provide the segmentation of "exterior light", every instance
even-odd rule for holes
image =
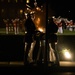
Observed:
[[[27,13],[25,13],[25,16],[27,16]]]
[[[26,1],[26,3],[29,3],[31,1],[27,0]]]
[[[36,7],[36,10],[40,11],[41,9],[38,7]]]
[[[45,33],[45,28],[41,27],[38,27],[38,30],[43,33]]]
[[[37,29],[41,32],[43,32],[43,28],[39,28]]]
[[[70,59],[71,57],[70,53],[69,53],[67,50],[64,54],[67,59]]]
[[[70,50],[67,49],[63,49],[65,50],[62,50],[63,54],[66,59],[71,59],[72,57]]]
[[[23,10],[20,10],[21,15],[23,12]]]
[[[33,14],[32,10],[30,13],[31,14]]]
[[[55,18],[55,16],[52,16],[52,18]]]

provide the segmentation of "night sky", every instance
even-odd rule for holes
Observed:
[[[64,18],[73,19],[75,22],[75,4],[74,0],[36,0],[38,4],[39,5],[40,5],[44,3],[48,4],[48,5],[50,9],[50,10],[54,11],[55,15],[55,16],[59,17],[57,16],[60,16]]]
[[[49,2],[48,3],[50,8],[55,12],[57,16],[65,17],[70,19],[74,19],[75,21],[75,4],[73,0],[72,1],[70,0],[64,1],[66,0],[58,0],[60,1],[56,0],[49,0]]]

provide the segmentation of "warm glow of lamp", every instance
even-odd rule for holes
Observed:
[[[71,52],[67,49],[64,49],[63,52],[65,58],[70,59],[72,58]]]
[[[39,24],[40,24],[40,18],[37,18],[36,23]]]
[[[66,58],[69,58],[67,59],[71,58],[71,57],[70,53],[66,51],[64,54]]]
[[[23,10],[20,10],[20,13],[23,13]]]
[[[26,3],[29,3],[29,0],[26,0]]]
[[[36,7],[36,10],[40,11],[41,9],[38,7]]]
[[[41,32],[43,32],[43,28],[39,28],[37,29]]]

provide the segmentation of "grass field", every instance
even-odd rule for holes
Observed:
[[[5,35],[6,33],[6,29],[4,28],[0,28],[0,35]],[[10,31],[9,33],[8,31],[8,35],[15,35],[15,32],[14,31]],[[19,30],[19,34],[16,35],[24,35],[24,32],[20,31]]]
[[[75,31],[70,31],[66,29],[65,28],[63,33],[57,33],[57,35],[75,35]]]
[[[57,35],[75,35],[75,31],[70,31],[65,29],[63,33],[57,33]],[[6,29],[4,28],[0,28],[0,34],[6,34]],[[20,31],[18,35],[24,35],[25,33],[21,31]],[[10,31],[12,32],[10,32],[7,34],[13,35],[16,33],[14,32]]]

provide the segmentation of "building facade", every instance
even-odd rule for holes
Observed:
[[[19,17],[22,18],[23,17],[23,13],[25,8],[25,2],[27,1],[23,0],[0,0],[0,17],[4,19],[11,18]]]

